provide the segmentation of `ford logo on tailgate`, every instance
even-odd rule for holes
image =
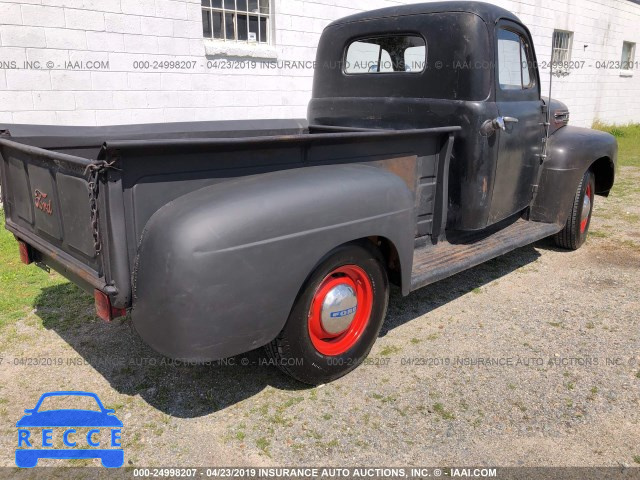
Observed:
[[[17,422],[18,432],[18,443],[15,455],[15,462],[18,467],[27,468],[35,467],[41,458],[52,459],[89,459],[100,458],[103,466],[110,468],[122,467],[124,460],[124,455],[121,446],[121,429],[123,424],[114,414],[114,410],[106,409],[95,393],[75,391],[48,392],[42,395],[34,408],[25,410],[26,415]],[[98,408],[84,410],[68,408],[58,409],[44,409],[43,402],[63,396],[66,402],[72,403],[80,397],[85,401],[89,398],[92,407]]]
[[[38,189],[34,190],[34,202],[35,208],[40,210],[49,215],[52,215],[52,203],[49,195],[43,192]]]

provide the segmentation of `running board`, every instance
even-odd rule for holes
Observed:
[[[561,229],[557,225],[527,221],[521,219],[507,227],[472,243],[460,243],[454,244],[444,241],[434,245],[429,245],[416,249],[414,253],[413,268],[411,286],[412,291],[438,281],[473,267],[521,247],[526,246],[556,233]]]

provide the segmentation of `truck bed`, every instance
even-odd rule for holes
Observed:
[[[12,141],[62,153],[78,156],[92,160],[96,159],[105,142],[116,140],[131,140],[233,138],[287,135],[297,135],[309,130],[307,120],[244,120],[234,121],[188,122],[88,127],[14,124],[0,124],[0,136],[4,132],[8,132]]]
[[[132,277],[138,246],[147,222],[155,212],[173,200],[201,188],[231,181],[235,178],[303,167],[332,164],[361,163],[387,168],[400,176],[415,193],[421,234],[430,234],[436,205],[436,172],[443,159],[443,145],[448,145],[447,162],[456,127],[413,130],[379,130],[309,125],[303,120],[261,120],[257,121],[212,122],[106,127],[52,127],[13,125],[0,126],[0,154],[6,227],[33,250],[34,259],[50,266],[88,290],[98,289],[110,295],[115,306],[124,309],[132,304]],[[92,172],[97,172],[95,215],[90,206]]]

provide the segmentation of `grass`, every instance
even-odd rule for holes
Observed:
[[[256,440],[256,446],[262,451],[266,454],[269,455],[269,451],[270,441],[265,438],[266,437],[262,437]]]
[[[627,201],[639,194],[640,194],[640,187],[637,182],[633,177],[625,176],[618,174],[616,180],[612,193],[612,198],[615,198]],[[625,209],[623,212],[615,214],[616,218],[623,214],[625,220],[633,222],[635,215],[629,215]],[[609,219],[613,218],[611,214],[607,215],[600,214],[601,218],[605,219]]]
[[[380,356],[385,357],[395,354],[403,350],[399,347],[395,346],[391,345],[393,346],[385,346],[380,352]]]
[[[299,397],[294,397],[290,398],[282,405],[282,409],[285,409],[291,407],[300,403],[304,401],[304,397],[298,396]]]
[[[18,245],[12,234],[5,229],[5,212],[0,207],[0,332],[0,344],[6,345],[11,343],[12,327],[17,320],[29,317],[35,307],[38,311],[36,316],[31,315],[37,327],[57,325],[64,326],[77,323],[79,319],[94,319],[92,307],[93,301],[90,296],[55,272],[47,272],[33,264],[28,266],[21,263],[19,256]]]
[[[615,136],[618,140],[619,150],[618,161],[620,166],[629,166],[640,167],[640,124],[631,124],[624,126],[616,126],[608,125],[597,122],[592,126],[595,129],[607,132]]]
[[[50,274],[32,265],[26,266],[20,262],[18,245],[12,234],[5,229],[5,218],[4,211],[0,210],[0,266],[0,324],[0,328],[28,315],[43,288],[59,286],[68,282],[60,276],[54,273]]]
[[[514,406],[518,408],[521,412],[525,412],[527,411],[527,407],[520,401],[517,401],[513,403]]]
[[[384,397],[386,396],[377,393],[373,393],[371,396],[375,399],[380,401],[383,403],[391,403],[396,401],[396,397],[391,395]]]
[[[455,415],[451,412],[447,411],[441,403],[437,403],[433,405],[433,411],[441,417],[446,420],[451,420],[455,419]]]

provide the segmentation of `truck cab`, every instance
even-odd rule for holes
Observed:
[[[574,192],[542,198],[537,195],[544,182],[577,182],[587,168],[595,162],[597,194],[607,195],[613,184],[615,168],[615,140],[608,135],[590,130],[573,128],[557,134],[568,123],[569,111],[563,103],[543,99],[535,49],[529,29],[512,13],[497,6],[478,2],[437,2],[394,7],[354,15],[334,22],[325,29],[319,44],[313,94],[308,110],[308,121],[313,124],[346,125],[370,128],[420,128],[439,125],[458,125],[462,127],[454,146],[449,175],[449,204],[447,228],[453,231],[479,231],[524,211],[533,218],[548,221],[561,219],[550,215],[552,211],[565,212]],[[558,164],[557,157],[569,146],[574,152],[570,164]],[[586,135],[588,146],[583,144]]]

